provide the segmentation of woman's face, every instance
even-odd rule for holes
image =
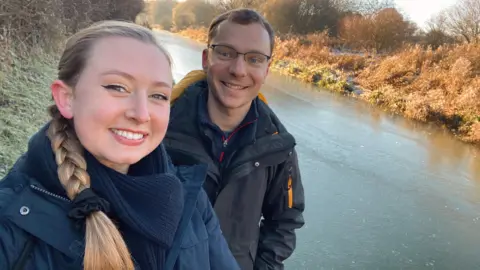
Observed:
[[[141,42],[131,38],[119,37],[110,37],[99,40],[92,48],[85,67],[73,91],[65,90],[68,96],[63,103],[56,100],[62,115],[67,118],[73,118],[76,133],[82,145],[102,163],[107,166],[121,172],[127,173],[129,165],[137,162],[150,153],[160,144],[164,137],[167,129],[170,111],[170,98],[173,80],[170,65],[166,56],[154,45]],[[69,87],[58,81],[51,86],[55,96],[56,83],[60,89]]]

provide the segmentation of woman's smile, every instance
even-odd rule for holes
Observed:
[[[148,132],[136,131],[129,130],[125,129],[117,129],[113,128],[109,130],[111,131],[114,138],[120,143],[129,146],[137,146],[143,143],[148,136]]]

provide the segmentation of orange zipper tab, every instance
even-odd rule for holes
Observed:
[[[292,178],[290,174],[288,181],[288,207],[291,208],[293,207],[293,195],[292,182]]]

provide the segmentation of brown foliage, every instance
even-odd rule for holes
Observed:
[[[0,45],[4,51],[8,48],[15,46],[22,45],[24,49],[29,48],[41,47],[46,48],[55,48],[59,41],[63,39],[65,33],[74,32],[83,27],[96,21],[111,19],[116,19],[134,21],[136,16],[143,10],[143,0],[2,0],[0,4]]]
[[[355,49],[383,51],[392,51],[401,47],[406,42],[410,40],[413,35],[415,28],[413,24],[404,19],[402,15],[394,8],[385,8],[374,14],[366,16],[355,14],[344,17],[339,23],[339,33],[340,37],[348,47]]]
[[[344,17],[339,23],[339,37],[344,41],[345,45],[352,49],[362,50],[366,50],[370,49],[374,47],[373,34],[373,25],[371,21],[367,18],[359,14],[355,14]]]
[[[369,66],[359,74],[357,80],[364,87],[373,91],[366,93],[365,98],[379,104],[385,105],[389,108],[412,118],[424,121],[439,121],[462,136],[466,140],[480,142],[478,131],[480,115],[480,46],[471,44],[446,47],[442,47],[434,51],[430,49],[425,50],[418,46],[411,46],[396,54],[384,57],[374,64]]]
[[[201,42],[206,43],[208,39],[208,29],[204,27],[201,27],[197,28],[188,28],[184,30],[177,32],[180,35],[185,36],[194,40]]]
[[[330,66],[335,69],[346,71],[356,71],[362,69],[366,64],[368,58],[360,54],[350,53],[343,53],[331,48],[339,45],[335,39],[329,37],[327,32],[325,30],[324,32],[305,35],[285,35],[277,38],[274,56],[277,59],[305,59],[302,61],[313,65],[317,64]]]

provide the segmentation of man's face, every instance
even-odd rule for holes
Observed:
[[[207,78],[210,92],[218,105],[224,109],[231,110],[248,107],[250,106],[251,102],[258,94],[262,85],[264,82],[268,73],[270,62],[266,56],[271,56],[270,39],[268,33],[261,24],[255,23],[243,25],[227,21],[223,21],[218,27],[216,36],[211,40],[210,47],[203,52],[202,61],[203,67],[207,74]],[[235,57],[236,52],[243,53],[250,53],[246,55],[239,54]]]

